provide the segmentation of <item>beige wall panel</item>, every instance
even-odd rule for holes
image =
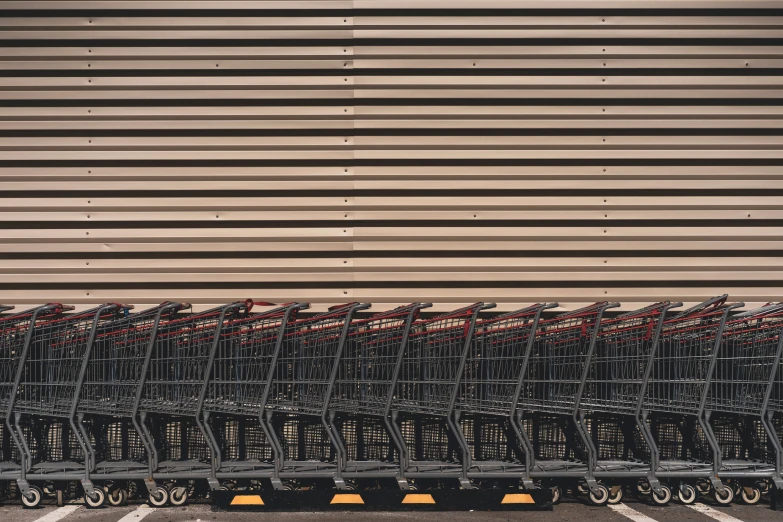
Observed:
[[[0,9],[20,12],[0,20],[0,168],[0,302],[26,306],[59,299],[83,309],[103,301],[127,301],[142,308],[171,298],[193,302],[197,311],[231,300],[311,301],[315,312],[341,301],[372,301],[376,311],[414,300],[434,302],[436,312],[477,301],[496,301],[501,312],[539,301],[558,301],[563,311],[601,300],[620,300],[625,311],[667,298],[691,304],[723,292],[752,306],[783,299],[783,60],[781,2],[774,0],[470,0],[136,1],[6,0]]]

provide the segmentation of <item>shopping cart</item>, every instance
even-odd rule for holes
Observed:
[[[337,376],[338,364],[354,313],[369,308],[369,304],[349,303],[332,307],[326,312],[291,322],[285,333],[269,388],[263,423],[278,456],[279,479],[286,481],[285,488],[312,488],[336,486],[339,490],[348,488],[338,472],[346,467],[338,450],[338,436],[328,422],[328,400]]]
[[[46,305],[0,318],[0,406],[5,421],[0,432],[0,479],[5,485],[5,497],[12,498],[16,497],[17,480],[21,478],[21,467],[27,464],[22,451],[22,444],[11,424],[12,418],[10,404],[12,392],[18,385],[17,377],[19,365],[25,356],[28,343],[36,324],[58,318],[62,312],[74,308],[57,303],[51,303]],[[21,481],[18,485],[24,507],[35,507],[42,501],[43,493],[37,486],[30,487],[26,481]],[[12,310],[13,306],[0,305],[0,312]]]
[[[151,451],[153,478],[162,483],[154,495],[150,495],[149,502],[154,506],[161,506],[167,503],[177,506],[185,504],[190,497],[207,495],[221,486],[214,476],[212,465],[215,448],[210,444],[202,415],[204,402],[215,356],[221,343],[234,341],[232,336],[223,337],[224,328],[233,322],[247,317],[253,305],[252,300],[228,304],[159,325],[150,357],[149,367],[140,385],[140,396],[138,402],[139,425],[146,445]]]
[[[631,486],[645,492],[650,491],[650,486],[660,494],[660,484],[655,480],[651,466],[649,444],[644,438],[641,415],[642,397],[649,375],[662,328],[670,309],[683,304],[665,301],[613,318],[601,318],[592,355],[585,369],[586,375],[581,395],[576,398],[574,413],[587,437],[589,464],[594,476],[609,489],[608,503],[615,504],[621,502],[625,487]]]
[[[745,504],[756,504],[772,485],[777,489],[783,489],[783,481],[780,476],[779,451],[768,451],[769,445],[778,442],[773,426],[768,423],[768,404],[779,365],[783,340],[783,303],[769,305],[730,317],[726,323],[704,407],[705,427],[721,449],[714,455],[713,468],[732,490],[735,498],[740,497]],[[725,496],[720,496],[719,501],[728,502]]]
[[[432,304],[415,303],[367,317],[351,321],[346,341],[338,365],[337,377],[329,399],[329,423],[337,435],[337,449],[345,466],[336,474],[348,481],[363,481],[362,486],[374,485],[383,487],[385,481],[394,480],[400,489],[406,490],[410,487],[402,473],[399,458],[401,444],[396,439],[391,427],[390,410],[397,378],[413,321],[417,319],[421,310]]]
[[[726,304],[727,294],[707,301],[665,320],[654,357],[650,377],[646,386],[642,406],[642,428],[650,444],[652,476],[663,483],[657,490],[653,489],[652,498],[656,503],[665,504],[671,499],[672,484],[678,484],[682,499],[689,502],[695,490],[706,492],[713,488],[717,502],[728,503],[733,499],[733,490],[723,485],[714,468],[715,459],[719,457],[720,450],[705,416],[705,405],[728,313],[744,304]]]
[[[245,315],[225,323],[221,331],[221,339],[215,357],[203,407],[204,424],[209,440],[215,449],[212,461],[212,479],[220,481],[222,487],[233,489],[258,489],[263,487],[262,479],[269,481],[274,489],[282,489],[277,456],[261,421],[272,376],[286,332],[290,332],[300,310],[309,308],[309,304],[291,303],[264,312]],[[253,306],[275,306],[270,303],[255,302]]]
[[[765,415],[761,418],[770,443],[770,453],[768,460],[774,461],[774,472],[772,478],[775,489],[771,502],[772,506],[779,510],[783,505],[783,481],[781,477],[783,470],[783,352],[771,377],[772,385],[768,394]],[[778,311],[771,311],[771,316],[777,321]],[[776,303],[772,305],[778,308],[783,307],[783,303]],[[782,339],[783,333],[777,333]]]
[[[517,403],[520,391],[523,368],[534,342],[539,321],[544,311],[559,306],[554,303],[536,305],[510,313],[478,321],[459,383],[454,414],[455,425],[472,450],[470,467],[466,476],[483,488],[509,487],[518,489],[521,482],[527,490],[536,487],[529,475],[532,466],[528,465],[529,450],[517,423]]]
[[[478,315],[481,311],[493,308],[495,304],[476,303],[470,306],[431,318],[417,320],[413,325],[403,355],[392,408],[392,428],[401,448],[400,460],[405,478],[414,480],[418,488],[442,485],[446,481],[458,480],[462,488],[473,489],[468,475],[471,465],[471,451],[462,433],[457,427],[454,417],[459,382],[469,354]]]
[[[575,490],[586,491],[593,503],[602,504],[608,501],[609,490],[595,480],[593,464],[596,460],[584,419],[578,415],[578,402],[586,382],[586,369],[590,364],[600,324],[605,311],[619,305],[615,303],[600,302],[584,308],[540,321],[533,348],[524,366],[517,417],[525,416],[517,425],[525,440],[529,440],[532,446],[527,449],[534,456],[529,476],[553,490],[553,500],[558,500],[564,484],[573,486]]]
[[[156,307],[99,324],[87,362],[86,372],[77,395],[77,424],[88,449],[87,476],[94,482],[100,484],[108,491],[107,500],[111,506],[123,505],[145,488],[150,497],[168,496],[152,478],[154,470],[151,455],[152,449],[146,446],[137,416],[142,380],[147,371],[159,327],[175,318],[178,312],[189,308],[190,304],[166,302]]]
[[[133,307],[116,303],[110,303],[90,310],[44,322],[37,322],[29,334],[24,356],[18,366],[15,386],[11,393],[9,407],[13,414],[13,426],[25,457],[18,481],[21,485],[28,481],[44,484],[47,488],[54,484],[80,481],[83,491],[86,507],[93,508],[104,505],[106,495],[102,488],[94,486],[90,479],[87,443],[77,425],[76,407],[91,350],[101,323],[124,316]],[[59,492],[63,488],[54,486]]]

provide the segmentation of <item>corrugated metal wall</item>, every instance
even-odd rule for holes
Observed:
[[[542,300],[558,300],[566,309],[600,299],[622,300],[627,308],[666,297],[691,302],[726,291],[751,304],[783,297],[782,281],[783,1],[505,1],[499,0],[263,1],[4,1],[0,4],[0,301],[21,305],[53,299],[83,305],[117,299],[142,305],[177,298],[203,306],[249,296],[271,300],[311,300],[317,309],[346,300],[372,301],[379,308],[413,300],[432,300],[441,310],[475,300],[497,301],[503,310]]]

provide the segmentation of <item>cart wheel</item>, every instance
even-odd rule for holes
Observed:
[[[696,483],[696,487],[699,493],[704,494],[708,494],[712,488],[711,483],[705,480],[701,480]]]
[[[64,491],[61,489],[57,489],[56,492],[56,503],[57,507],[63,507],[64,505]]]
[[[762,495],[767,495],[770,491],[770,486],[769,482],[765,481],[762,481],[758,483],[759,490],[761,491]]]
[[[116,507],[122,506],[127,503],[127,493],[124,488],[119,488],[109,492],[108,497],[108,501],[109,505]]]
[[[740,495],[742,500],[745,504],[751,505],[755,505],[760,501],[762,494],[759,488],[753,487],[743,488]],[[750,491],[750,494],[747,492]]]
[[[180,486],[171,489],[169,496],[169,500],[172,506],[176,506],[178,507],[183,505],[187,502],[188,498],[187,492],[187,488]]]
[[[623,487],[613,487],[609,489],[609,493],[608,504],[613,504],[611,505],[617,504],[621,502],[623,497]]]
[[[165,506],[169,499],[169,495],[168,491],[165,487],[161,486],[157,486],[156,492],[149,495],[149,503],[153,506],[157,507],[161,507]]]
[[[94,509],[102,507],[106,501],[106,494],[102,487],[95,487],[94,490],[94,496],[91,497],[89,494],[85,493],[84,498],[85,505],[90,509]]]
[[[637,485],[637,490],[640,494],[645,495],[649,495],[652,491],[651,487],[648,482],[644,481],[640,481]]]
[[[698,496],[697,490],[693,486],[689,484],[685,484],[678,489],[678,500],[682,503],[686,505],[693,504],[697,500]]]
[[[597,492],[595,492],[591,489],[588,494],[590,499],[592,503],[599,506],[606,504],[609,499],[609,490],[603,485],[599,483]]]
[[[550,488],[550,490],[552,494],[552,504],[555,505],[559,504],[562,499],[563,494],[562,493],[562,489],[558,486],[554,486]]]
[[[658,494],[653,488],[652,493],[652,498],[654,502],[658,505],[665,505],[669,503],[672,497],[671,489],[667,486],[661,486],[661,490]]]
[[[581,494],[588,494],[589,490],[589,489],[586,484],[582,483],[578,483],[576,487],[576,491]]]
[[[81,487],[78,482],[72,481],[67,484],[67,500],[76,500],[79,496],[79,490]]]
[[[41,502],[43,497],[43,493],[41,489],[37,486],[30,486],[30,498],[28,498],[22,494],[21,497],[22,503],[24,508],[30,509],[35,508],[39,506]]]
[[[728,486],[724,486],[721,490],[716,489],[714,495],[715,500],[720,504],[724,505],[728,505],[733,501],[734,497],[734,493],[732,489]]]
[[[128,500],[133,500],[137,498],[139,489],[137,481],[132,481],[127,484],[127,496]]]

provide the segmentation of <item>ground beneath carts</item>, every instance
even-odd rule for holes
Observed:
[[[528,521],[553,522],[585,522],[591,520],[633,522],[728,522],[783,521],[783,513],[770,511],[768,503],[755,506],[735,505],[727,507],[699,503],[690,507],[674,504],[663,507],[652,506],[631,500],[613,508],[591,506],[569,500],[554,507],[553,511],[527,513],[470,511],[439,514],[432,513],[423,515],[415,512],[286,512],[268,513],[263,516],[264,522],[365,522],[389,522],[399,520],[421,521],[428,516],[446,516],[450,522]],[[238,522],[256,522],[260,520],[259,512],[234,512],[216,511],[208,504],[191,505],[183,508],[169,508],[154,510],[144,505],[88,510],[78,504],[58,508],[50,504],[36,510],[23,510],[20,505],[10,505],[0,506],[0,521],[19,522]]]

